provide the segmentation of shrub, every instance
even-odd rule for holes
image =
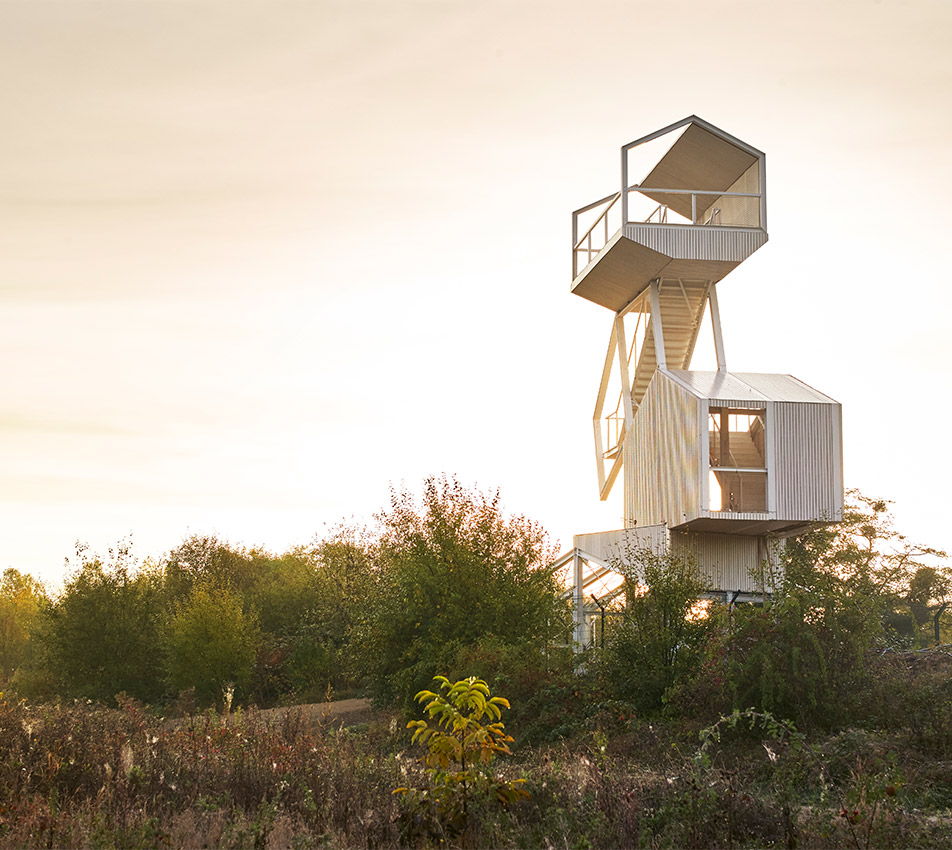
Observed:
[[[470,492],[456,481],[443,478],[426,481],[421,506],[406,492],[393,492],[391,510],[380,517],[379,568],[374,589],[357,632],[358,651],[372,691],[381,702],[401,703],[411,710],[413,697],[439,670],[447,670],[461,647],[478,645],[488,639],[540,655],[553,636],[562,630],[560,589],[550,564],[553,558],[543,530],[522,516],[504,517],[498,497]]]
[[[0,579],[0,683],[12,677],[17,668],[28,658],[31,633],[49,602],[45,589],[37,580],[12,568],[7,568]]]
[[[193,687],[201,705],[213,705],[228,687],[246,688],[251,679],[259,636],[257,624],[253,616],[246,615],[239,597],[227,588],[196,584],[173,615],[168,626],[166,640],[168,651],[168,680],[173,689],[179,692]]]
[[[69,581],[60,596],[38,624],[39,645],[34,667],[38,668],[30,679],[34,682],[46,679],[60,695],[110,702],[118,692],[125,692],[147,702],[163,696],[160,626],[163,611],[160,576],[154,571],[135,569],[128,546],[121,546],[105,564],[97,558],[89,559],[81,549],[84,562]]]
[[[609,694],[628,702],[642,712],[657,712],[663,707],[665,694],[694,667],[709,626],[707,619],[692,612],[704,588],[693,562],[672,554],[657,555],[647,551],[635,553],[628,561],[631,566],[619,567],[625,573],[628,586],[628,601],[621,622],[612,629],[597,667]]]

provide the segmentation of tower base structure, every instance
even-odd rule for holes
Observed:
[[[565,596],[571,599],[573,612],[573,644],[578,650],[592,645],[604,634],[606,618],[623,613],[627,581],[638,580],[638,555],[645,552],[660,556],[669,554],[693,562],[706,589],[699,598],[727,604],[762,603],[772,595],[780,574],[779,558],[785,537],[773,534],[757,536],[669,529],[665,524],[654,525],[575,535],[572,549],[554,564],[569,573],[569,588]]]

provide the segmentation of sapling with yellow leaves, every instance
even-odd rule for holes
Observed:
[[[429,719],[410,721],[407,728],[413,729],[413,742],[425,746],[428,751],[421,759],[428,779],[427,788],[398,787],[393,793],[405,795],[415,816],[426,820],[440,831],[458,833],[466,830],[472,802],[487,801],[506,806],[528,796],[524,779],[504,780],[494,775],[490,767],[498,755],[510,755],[513,738],[506,733],[500,710],[511,707],[505,698],[491,695],[487,682],[473,676],[452,684],[446,677],[437,675],[438,691],[423,690],[416,695]]]

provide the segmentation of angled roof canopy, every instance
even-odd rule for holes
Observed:
[[[685,128],[666,153],[640,184],[649,189],[661,189],[665,188],[717,192],[727,191],[755,162],[765,160],[762,152],[695,116],[689,117],[622,147],[623,157],[631,149],[680,129]],[[643,193],[658,203],[666,205],[679,214],[690,217],[692,212],[691,196],[648,191]]]

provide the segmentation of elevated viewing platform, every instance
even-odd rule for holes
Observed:
[[[622,190],[573,212],[573,293],[616,312],[623,309],[656,279],[665,278],[716,283],[766,242],[765,154],[696,117],[692,116],[622,147]],[[641,183],[630,184],[628,176],[631,152],[651,142],[670,145]]]

